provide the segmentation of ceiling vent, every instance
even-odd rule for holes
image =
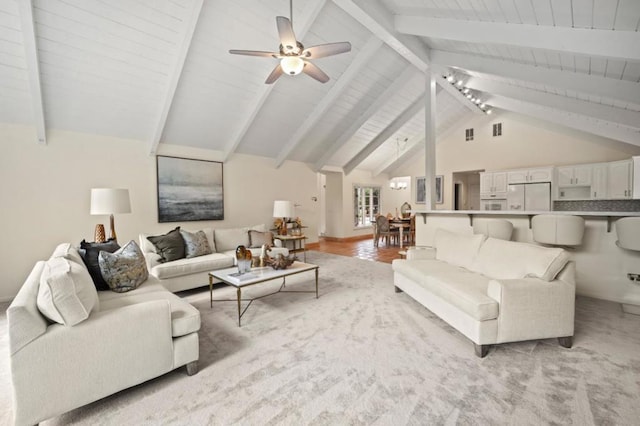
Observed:
[[[497,124],[493,124],[493,135],[494,137],[501,136],[502,134],[502,123],[495,123]]]

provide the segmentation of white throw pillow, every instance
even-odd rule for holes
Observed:
[[[481,234],[474,235],[470,234],[462,234],[454,233],[440,228],[436,230],[434,241],[434,245],[436,249],[436,259],[454,265],[470,269],[473,265],[478,252],[486,237],[485,235]]]
[[[87,319],[92,310],[98,303],[98,297],[96,288],[86,267],[63,257],[55,257],[46,262],[40,280],[40,284],[37,299],[37,306],[41,313],[52,321],[68,326],[73,326]]]
[[[74,247],[71,243],[60,243],[56,248],[52,254],[50,258],[51,259],[59,257],[63,257],[67,259],[83,265],[84,263],[79,253],[78,254],[78,249]]]
[[[569,261],[569,254],[566,250],[559,248],[548,248],[530,244],[503,240],[492,238],[488,238],[479,251],[473,270],[493,279],[520,279],[528,277],[536,277],[546,281],[552,281]]]

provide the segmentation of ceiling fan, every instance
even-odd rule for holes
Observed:
[[[229,53],[241,55],[265,57],[272,57],[279,60],[278,64],[269,75],[265,81],[266,84],[272,84],[283,74],[296,75],[302,72],[322,83],[329,81],[329,76],[309,60],[335,55],[351,51],[351,44],[348,42],[341,42],[318,45],[306,48],[295,37],[292,24],[292,0],[290,0],[290,13],[291,19],[281,16],[276,17],[277,28],[280,40],[279,52],[273,52],[246,50],[229,50]]]

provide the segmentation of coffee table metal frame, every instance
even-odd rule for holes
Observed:
[[[238,308],[238,326],[241,327],[241,318],[254,300],[256,300],[279,293],[314,293],[314,290],[283,290],[286,285],[286,277],[310,271],[315,271],[315,290],[316,298],[318,298],[318,266],[301,262],[296,262],[288,268],[281,270],[275,270],[270,267],[252,269],[253,273],[262,271],[267,272],[265,275],[259,275],[254,278],[250,278],[245,281],[233,279],[229,274],[237,272],[237,267],[230,268],[209,272],[210,306],[213,307],[213,282],[214,278],[221,281],[226,284],[237,288],[237,300],[227,299],[214,300],[220,302],[236,301]],[[242,288],[282,278],[282,283],[277,291],[256,297],[243,299],[241,292]],[[241,305],[244,300],[250,302],[242,309]]]

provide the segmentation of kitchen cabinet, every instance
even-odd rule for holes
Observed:
[[[632,185],[632,181],[633,177],[632,172],[633,168],[631,159],[627,160],[617,161],[608,163],[608,171],[607,194],[607,199],[631,199],[633,194]]]
[[[507,172],[482,172],[480,175],[480,193],[481,199],[507,199]]]
[[[543,168],[528,169],[516,170],[511,170],[507,172],[507,184],[537,183],[552,182],[553,172],[553,167],[545,167]]]
[[[593,166],[592,164],[584,164],[586,165],[567,166],[557,167],[557,181],[558,187],[585,186],[590,186],[592,178]]]
[[[591,192],[591,199],[608,199],[607,187],[608,163],[601,163],[599,164],[594,164],[592,167]]]

